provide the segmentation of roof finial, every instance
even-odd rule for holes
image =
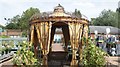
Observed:
[[[57,5],[61,7],[61,5],[59,4]]]

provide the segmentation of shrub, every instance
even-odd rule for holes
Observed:
[[[104,56],[108,55],[108,54],[98,47],[89,39],[88,40],[88,46],[85,47],[83,51],[83,65],[86,67],[104,67],[106,63],[105,60]]]
[[[9,38],[9,36],[3,35],[1,36],[0,37],[1,38]]]
[[[37,62],[37,60],[34,56],[34,54],[31,50],[32,46],[28,43],[26,42],[22,42],[24,43],[20,43],[21,47],[16,53],[14,57],[13,58],[13,64],[20,65],[35,65]]]

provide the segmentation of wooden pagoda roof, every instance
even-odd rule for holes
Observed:
[[[58,21],[59,22],[59,21],[70,21],[70,22],[73,21],[73,22],[83,22],[83,23],[86,23],[86,21],[89,22],[87,19],[84,18],[78,18],[75,14],[72,13],[66,13],[64,9],[60,4],[54,8],[54,11],[53,12],[43,12],[43,13],[37,13],[37,14],[35,14],[30,18],[30,24],[35,22],[44,22],[44,21]],[[85,20],[83,21],[83,20]],[[85,21],[85,22],[84,22]]]

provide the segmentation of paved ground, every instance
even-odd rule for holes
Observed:
[[[107,62],[111,64],[109,65],[115,65],[120,67],[120,57],[115,57],[109,56],[111,57],[106,57]]]
[[[11,65],[7,67],[9,67],[13,65],[12,60],[12,59],[9,60],[0,64],[0,67],[5,66],[3,65],[7,66],[5,65]]]
[[[52,51],[64,51],[64,48],[62,47],[62,43],[57,44],[59,43],[56,43],[52,44]]]
[[[115,65],[119,67],[120,67],[120,57],[106,57],[107,61],[110,63],[112,64],[110,65]],[[0,67],[3,65],[13,65],[12,60],[11,58],[10,60],[9,60],[5,62],[0,64]]]

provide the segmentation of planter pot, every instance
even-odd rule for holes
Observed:
[[[8,53],[8,49],[6,49],[5,52],[6,55]]]
[[[2,51],[2,55],[4,55],[4,51]]]
[[[13,66],[14,67],[18,67],[15,63]]]
[[[8,52],[9,54],[11,51],[11,49],[9,49]]]
[[[28,67],[24,65],[20,65],[14,64],[13,67]]]

